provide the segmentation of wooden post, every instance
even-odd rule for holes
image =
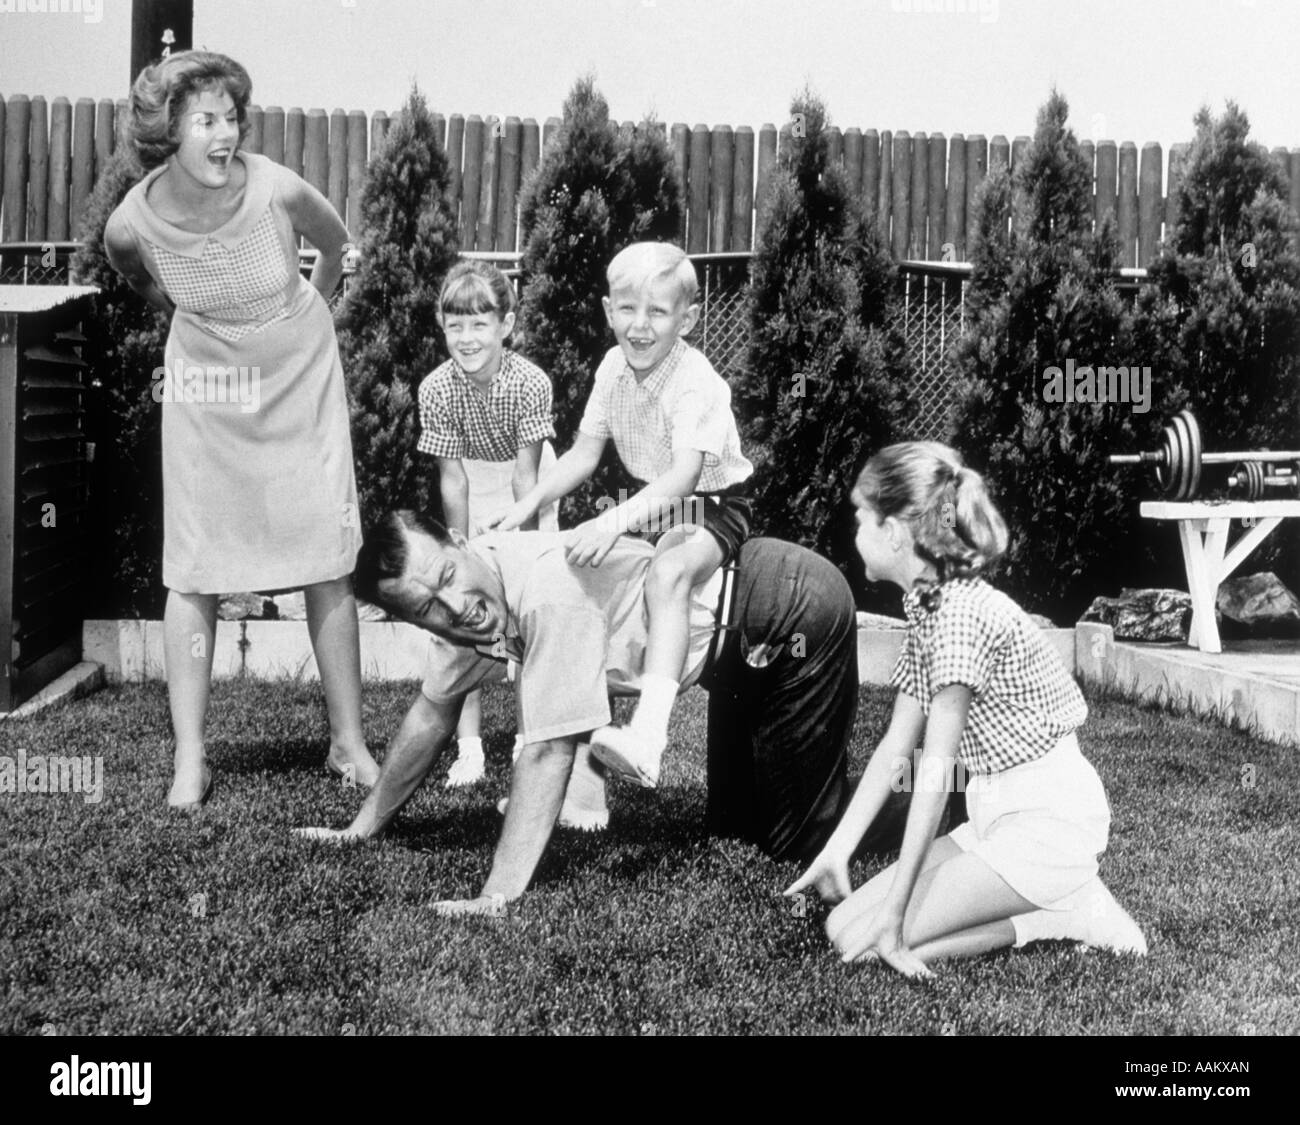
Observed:
[[[711,135],[710,174],[710,229],[709,250],[716,252],[726,251],[730,244],[732,209],[732,185],[734,165],[734,137],[731,125],[714,126]]]
[[[1097,217],[1096,186],[1096,177],[1095,166],[1096,160],[1095,143],[1091,140],[1084,140],[1079,143],[1080,154],[1088,169],[1088,176],[1090,207],[1093,222],[1095,230]]]
[[[126,99],[118,99],[114,105],[114,150],[130,145],[131,119],[130,105]]]
[[[29,152],[29,136],[31,121],[31,99],[26,95],[11,95],[8,100],[5,128],[4,188],[2,209],[3,219],[1,242],[26,241],[28,216]]]
[[[978,218],[975,204],[977,192],[987,173],[988,157],[988,144],[983,134],[974,134],[966,137],[966,253],[965,260],[969,260],[972,240]]]
[[[47,237],[48,199],[50,164],[48,107],[44,96],[36,95],[31,100],[31,113],[29,142],[30,152],[28,204],[27,239],[33,241],[44,241]]]
[[[494,242],[497,208],[497,195],[500,161],[500,154],[503,126],[500,118],[491,114],[484,122],[483,163],[478,220],[475,236],[475,249],[481,251],[491,251],[495,249]]]
[[[71,174],[72,136],[72,105],[66,97],[56,97],[51,109],[49,144],[49,169],[46,236],[52,242],[69,240],[69,193]]]
[[[680,193],[681,205],[681,215],[678,232],[678,241],[684,246],[686,242],[688,219],[689,186],[688,173],[691,131],[689,127],[682,122],[671,124],[669,144],[672,155]]]
[[[380,154],[386,146],[389,129],[391,123],[386,111],[378,110],[372,114],[370,124],[369,161],[373,162]]]
[[[285,166],[301,176],[303,172],[306,123],[305,116],[301,108],[292,106],[286,116],[285,155]]]
[[[347,208],[348,164],[348,122],[346,112],[337,107],[329,116],[328,141],[328,198],[341,220],[345,220]]]
[[[453,216],[458,215],[462,200],[465,129],[465,119],[462,114],[452,113],[448,120],[448,132],[446,150],[449,166],[448,196]]]
[[[908,130],[900,130],[894,134],[892,146],[892,211],[891,252],[897,261],[908,257],[908,245],[910,234],[910,197],[912,162],[911,155],[911,139]]]
[[[1024,135],[1017,135],[1012,142],[1011,161],[1011,170],[1014,172],[1020,165],[1031,143],[1031,138]],[[1084,142],[1090,145],[1092,142]]]
[[[522,127],[520,169],[520,197],[530,176],[534,173],[540,162],[540,126],[534,118],[528,117],[523,120]],[[520,247],[522,248],[523,233],[521,228],[520,235]]]
[[[993,137],[990,143],[988,154],[988,172],[991,174],[999,169],[1010,169],[1010,147],[1009,143],[1004,135],[998,134]]]
[[[828,166],[842,165],[843,157],[843,136],[839,126],[832,126],[826,129]]]
[[[1117,211],[1120,252],[1121,267],[1133,267],[1136,263],[1137,217],[1137,179],[1138,153],[1134,142],[1126,141],[1121,144],[1119,152],[1119,189]]]
[[[307,111],[303,153],[303,177],[323,194],[328,195],[329,189],[329,118],[323,109],[314,108]]]
[[[86,205],[93,191],[95,166],[94,129],[95,102],[89,98],[79,98],[73,110],[73,130],[69,221],[69,227],[73,238],[81,238],[81,223]],[[0,135],[3,134],[3,103],[0,101]]]
[[[547,118],[542,127],[542,152],[544,157],[546,148],[549,144],[553,136],[557,133],[560,128],[562,123],[560,118],[552,116]]]
[[[1286,146],[1275,146],[1271,151],[1270,155],[1282,178],[1284,186],[1283,197],[1289,198],[1290,175],[1289,154]]]
[[[917,132],[912,139],[912,159],[910,201],[911,227],[906,256],[911,259],[924,259],[927,235],[928,203],[928,140],[926,132]]]
[[[862,180],[863,135],[859,127],[851,127],[844,132],[843,163],[846,181],[850,193],[857,199],[861,196]]]
[[[1117,149],[1114,141],[1100,139],[1096,144],[1096,195],[1095,222],[1098,229],[1106,219],[1115,215],[1117,195]]]
[[[1138,253],[1137,264],[1145,269],[1151,262],[1160,239],[1162,212],[1162,147],[1156,142],[1147,142],[1142,148],[1140,166],[1138,210]]]
[[[114,102],[110,99],[100,99],[96,106],[94,133],[95,139],[95,175],[96,183],[102,174],[114,150],[116,135],[114,118],[115,114]]]
[[[446,147],[446,130],[447,124],[445,116],[439,112],[432,112],[430,115],[432,127],[435,136],[439,147],[445,151]]]
[[[949,143],[948,179],[944,242],[941,248],[941,261],[966,261],[966,137],[960,133],[954,133]]]
[[[775,125],[771,123],[764,123],[759,132],[757,146],[757,164],[755,198],[755,239],[757,239],[766,209],[770,201],[774,175],[776,170],[778,134]]]
[[[285,111],[276,105],[268,105],[261,114],[261,155],[280,164],[285,163]]]
[[[367,120],[364,111],[354,110],[347,113],[347,202],[348,212],[345,221],[353,238],[358,236],[361,223],[362,203],[367,171]]]
[[[891,246],[891,228],[893,173],[893,135],[891,130],[883,130],[881,134],[880,153],[880,174],[877,195],[877,204],[876,217],[883,245]]]
[[[6,120],[7,108],[3,95],[0,95],[0,241],[3,241],[4,204],[6,151]],[[3,269],[3,261],[0,259],[0,269]]]
[[[730,244],[723,248],[735,251],[750,251],[753,245],[755,136],[752,127],[743,125],[736,128],[734,155],[731,228]]]
[[[505,251],[515,251],[517,244],[517,203],[519,188],[522,140],[522,125],[518,116],[507,116],[501,140],[495,235],[495,249]]]
[[[689,164],[688,243],[687,253],[705,253],[708,248],[708,208],[709,186],[710,136],[708,126],[699,123],[692,128]]]
[[[484,144],[484,122],[478,114],[472,114],[466,119],[465,128],[459,247],[463,250],[472,250],[475,246],[479,212]]]
[[[247,110],[248,134],[240,146],[240,150],[263,155],[264,119],[264,112],[260,106],[250,105]]]
[[[1186,142],[1171,144],[1167,176],[1167,192],[1165,200],[1165,222],[1163,242],[1167,245],[1172,245],[1173,236],[1179,220],[1179,195],[1190,145]]]
[[[945,225],[947,200],[946,183],[946,169],[947,141],[943,133],[930,133],[928,140],[928,226],[925,256],[928,261],[941,259],[943,244],[946,238]]]
[[[1289,202],[1294,213],[1300,217],[1300,149],[1292,149],[1290,153],[1291,172],[1290,181]],[[1300,250],[1300,225],[1295,232],[1295,241],[1297,250]]]
[[[881,171],[880,142],[878,131],[874,129],[867,129],[863,135],[863,160],[862,191],[866,214],[878,221],[878,196]],[[882,228],[882,237],[888,233]]]

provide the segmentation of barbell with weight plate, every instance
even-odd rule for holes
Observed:
[[[1164,428],[1160,448],[1154,451],[1111,455],[1108,459],[1111,464],[1150,464],[1154,466],[1156,482],[1165,498],[1174,501],[1188,501],[1195,497],[1200,483],[1202,467],[1207,464],[1238,464],[1237,474],[1229,480],[1231,485],[1243,484],[1252,500],[1262,497],[1264,488],[1290,478],[1288,473],[1265,474],[1262,465],[1300,460],[1300,451],[1204,452],[1198,423],[1190,411],[1185,409],[1174,416]],[[1256,470],[1242,469],[1250,465],[1256,466]]]

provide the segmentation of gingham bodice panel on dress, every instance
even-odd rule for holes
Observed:
[[[235,341],[287,316],[290,275],[286,255],[271,207],[269,205],[248,236],[231,250],[215,239],[208,239],[200,259],[177,254],[150,240],[150,247],[164,289],[179,309],[196,315],[207,330],[228,341]]]

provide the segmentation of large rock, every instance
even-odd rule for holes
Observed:
[[[1221,619],[1220,632],[1224,637],[1300,637],[1300,599],[1270,571],[1255,574],[1232,577],[1222,583],[1217,593],[1216,608]]]
[[[249,619],[276,619],[276,605],[270,598],[255,593],[236,593],[222,596],[219,602],[218,615],[221,620],[230,621]]]
[[[1154,642],[1186,642],[1191,623],[1192,607],[1190,595],[1183,591],[1167,589],[1125,589],[1116,598],[1096,597],[1081,618],[1081,622],[1099,622],[1113,627],[1115,639]]]

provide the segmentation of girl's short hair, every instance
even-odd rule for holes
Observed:
[[[1006,525],[990,497],[983,476],[963,464],[960,454],[938,442],[905,442],[886,447],[869,459],[857,479],[853,493],[853,503],[871,507],[881,518],[895,517],[909,525],[918,554],[936,567],[941,583],[951,578],[972,577],[993,564],[1006,551],[1008,536]]]
[[[212,52],[193,50],[173,54],[142,70],[132,87],[130,139],[140,162],[146,170],[159,166],[180,147],[182,117],[191,98],[197,94],[220,89],[231,96],[237,114],[241,145],[249,133],[248,108],[251,96],[251,81],[245,67],[227,56]]]
[[[494,311],[502,320],[518,306],[513,286],[501,271],[489,262],[478,260],[462,260],[449,271],[440,290],[438,300],[439,322],[447,315],[475,315]]]

